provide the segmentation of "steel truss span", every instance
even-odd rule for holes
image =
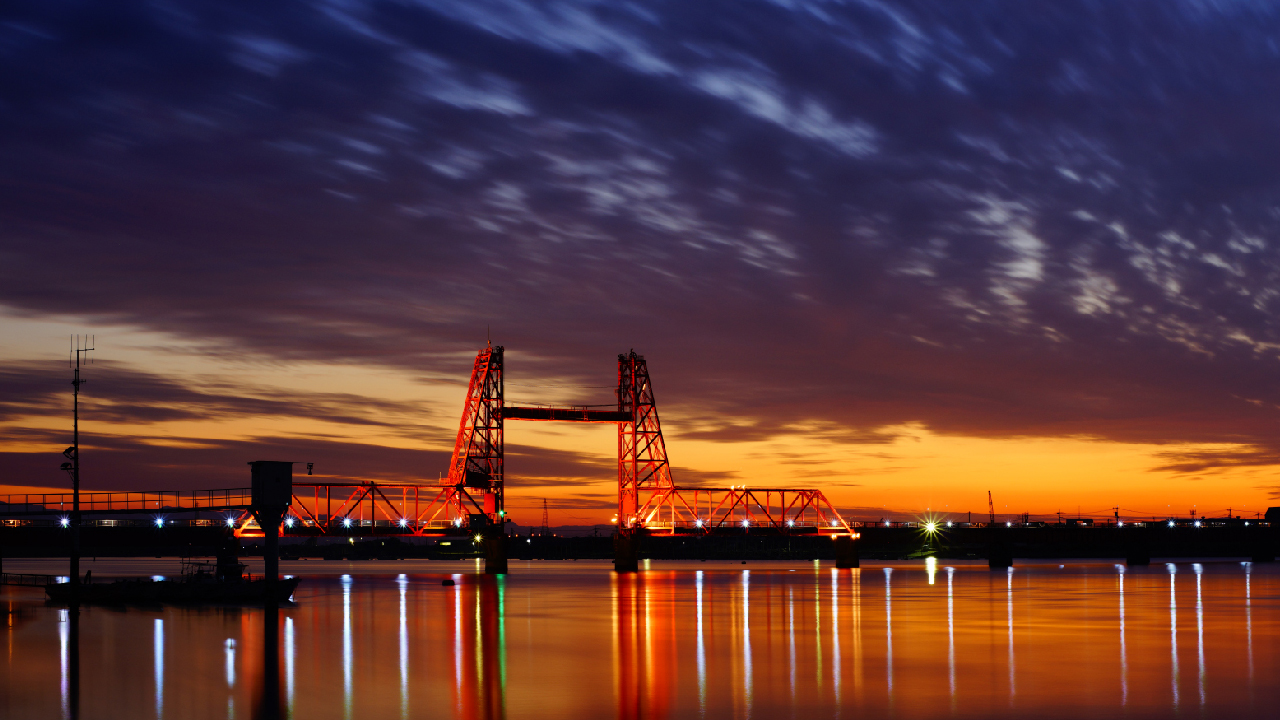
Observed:
[[[560,407],[504,407],[503,346],[487,346],[476,355],[447,476],[435,484],[358,482],[293,483],[293,503],[280,528],[284,535],[366,534],[442,535],[501,528],[506,521],[503,420],[616,423],[618,431],[618,507],[616,520],[620,533],[719,533],[758,530],[857,536],[819,489],[679,487],[675,484],[659,419],[656,401],[645,358],[634,351],[618,355],[617,410],[586,406]],[[92,493],[80,495],[82,513],[171,513],[205,511],[223,512],[238,534],[262,533],[249,518],[249,488],[223,490]],[[0,516],[53,515],[70,508],[69,494],[13,495],[0,498]]]

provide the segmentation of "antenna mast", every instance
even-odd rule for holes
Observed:
[[[995,523],[994,505],[993,504],[991,491],[989,489],[988,493],[989,505],[989,522],[990,526],[994,527]]]
[[[80,461],[78,399],[80,387],[88,381],[80,377],[82,364],[88,364],[88,353],[94,350],[94,336],[84,336],[74,335],[71,340],[74,359],[73,370],[73,444],[62,453],[71,461],[62,465],[63,469],[70,471],[73,487],[73,506],[70,520],[72,539],[72,546],[70,562],[70,579],[73,601],[78,603],[80,582],[79,570],[81,513],[80,508]]]

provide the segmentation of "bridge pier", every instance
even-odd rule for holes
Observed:
[[[990,569],[1003,569],[1011,567],[1013,563],[1012,548],[1012,542],[1006,529],[992,526],[991,532],[988,556]]]
[[[506,575],[508,571],[507,536],[502,525],[488,526],[483,532],[482,539],[482,545],[485,557],[484,570],[485,574]]]
[[[851,569],[860,567],[860,562],[858,545],[854,536],[849,535],[847,536],[837,536],[833,538],[835,544],[836,566],[839,569]]]
[[[633,573],[638,571],[638,552],[639,540],[637,532],[624,532],[620,530],[615,533],[613,538],[615,551],[614,570],[619,573]]]
[[[1251,561],[1256,563],[1267,562],[1274,562],[1276,557],[1275,546],[1275,529],[1271,527],[1264,527],[1256,524],[1247,529],[1252,530],[1250,539]]]
[[[1131,525],[1122,529],[1122,536],[1126,554],[1126,566],[1150,566],[1150,545],[1149,530]]]

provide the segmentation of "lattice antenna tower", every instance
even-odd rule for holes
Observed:
[[[546,498],[543,498],[543,506],[540,533],[544,537],[550,535],[549,526],[549,521],[548,502]]]

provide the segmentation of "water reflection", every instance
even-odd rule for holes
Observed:
[[[153,657],[155,692],[155,712],[157,719],[163,718],[164,698],[164,619],[155,618],[153,628]]]
[[[697,641],[697,663],[698,685],[699,711],[700,715],[706,715],[706,693],[707,689],[706,680],[706,656],[703,611],[703,582],[704,576],[703,571],[697,571],[695,576],[697,625],[696,629]],[[794,687],[794,662],[793,664],[793,683]]]
[[[1001,579],[984,567],[936,566],[931,587],[927,563],[867,570],[884,579],[884,597],[861,595],[861,571],[761,564],[747,572],[739,567],[679,567],[621,576],[565,570],[500,578],[458,574],[452,587],[441,587],[441,576],[387,575],[319,579],[297,605],[279,612],[250,608],[90,611],[85,614],[93,717],[368,717],[522,718],[839,717],[887,715],[910,718],[953,716],[1020,717],[1173,716],[1181,709],[1177,567],[1128,568],[1101,563],[1065,573],[1055,567],[1020,566]],[[1266,651],[1280,639],[1279,567],[1194,564],[1197,690],[1201,717],[1247,716],[1280,702],[1280,688],[1252,680],[1280,672],[1280,656]],[[12,653],[0,698],[0,717],[74,717],[74,613],[41,608],[44,635],[11,632]],[[42,707],[21,707],[23,659],[45,657]],[[1193,590],[1184,577],[1183,621]],[[507,622],[520,629],[518,642],[508,644]]]
[[[284,630],[286,677],[286,696],[288,713],[292,717],[295,707],[295,667],[296,645],[294,622],[292,617],[286,617]]]
[[[348,720],[352,717],[353,705],[353,651],[351,605],[351,595],[353,580],[350,575],[343,574],[340,579],[342,590],[343,618],[342,635],[343,708],[343,717]]]
[[[1126,640],[1125,613],[1125,565],[1116,565],[1118,576],[1119,632],[1120,651],[1121,689],[1122,705],[1128,705],[1128,670]]]
[[[70,676],[70,610],[59,610],[59,618],[58,631],[60,647],[60,683],[61,717],[65,720],[71,719]]]
[[[1172,686],[1172,703],[1175,710],[1179,707],[1179,672],[1177,638],[1176,568],[1174,563],[1166,563],[1170,581],[1170,642]]]
[[[947,567],[947,619],[948,641],[948,674],[951,709],[954,713],[956,706],[956,678],[955,655],[954,612],[954,605],[953,586],[955,567]]]
[[[400,712],[401,718],[408,718],[409,658],[409,648],[407,618],[407,597],[408,575],[402,574],[397,577],[397,583],[399,587],[399,653],[400,687]]]
[[[892,624],[891,577],[893,568],[884,567],[885,586],[886,658],[885,662],[886,672],[886,679],[888,696],[891,704],[893,700],[893,649]]]
[[[1006,576],[1007,580],[1007,621],[1008,655],[1007,659],[1008,673],[1009,702],[1012,707],[1016,690],[1014,644],[1013,613],[1013,592],[1012,583],[1014,570],[1012,566],[1007,568]]]

